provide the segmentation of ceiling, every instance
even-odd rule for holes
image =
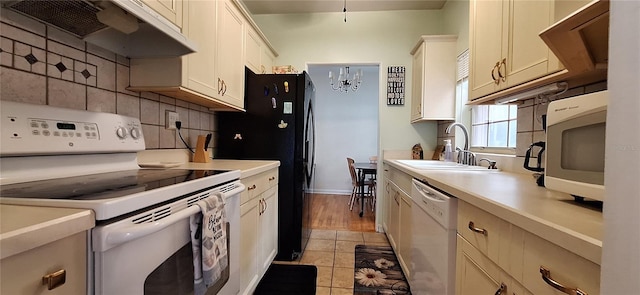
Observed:
[[[299,13],[342,12],[345,4],[345,0],[241,0],[252,14],[276,14]],[[348,12],[365,11],[409,10],[424,10],[441,9],[447,0],[415,0],[411,1],[401,0],[346,0],[346,7]]]

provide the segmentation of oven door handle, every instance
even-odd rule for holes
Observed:
[[[189,207],[172,214],[168,217],[151,223],[139,224],[135,224],[121,228],[115,229],[107,234],[106,239],[107,248],[111,248],[130,241],[146,236],[159,231],[181,220],[197,213],[201,211],[200,206],[193,205]],[[235,188],[222,194],[225,199],[233,195],[241,193],[245,190],[245,186],[239,182]]]

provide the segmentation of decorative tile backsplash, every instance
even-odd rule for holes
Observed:
[[[2,8],[0,22],[0,99],[36,104],[44,104],[67,108],[121,114],[141,119],[147,149],[171,149],[184,147],[175,130],[165,130],[165,111],[176,111],[182,123],[181,135],[193,148],[196,144],[197,136],[216,132],[215,113],[202,106],[155,93],[130,91],[125,88],[129,85],[129,59],[88,43],[71,35]]]

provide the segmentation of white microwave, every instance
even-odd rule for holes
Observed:
[[[604,201],[605,139],[606,133],[606,115],[609,98],[607,90],[550,102],[547,112],[546,143],[545,186],[550,189],[571,194],[578,200],[590,199]]]

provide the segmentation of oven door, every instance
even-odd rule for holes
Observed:
[[[193,258],[189,226],[189,217],[199,212],[199,206],[186,206],[209,195],[213,191],[207,191],[170,204],[165,205],[110,224],[94,228],[92,234],[94,265],[94,286],[95,294],[146,294],[194,294]],[[207,294],[235,294],[239,292],[239,236],[239,192],[245,190],[241,183],[237,183],[235,188],[225,194],[225,210],[227,218],[228,266],[223,272],[222,277],[216,284],[208,289]],[[155,221],[145,221],[144,219],[158,219]],[[165,218],[156,218],[164,214]]]

